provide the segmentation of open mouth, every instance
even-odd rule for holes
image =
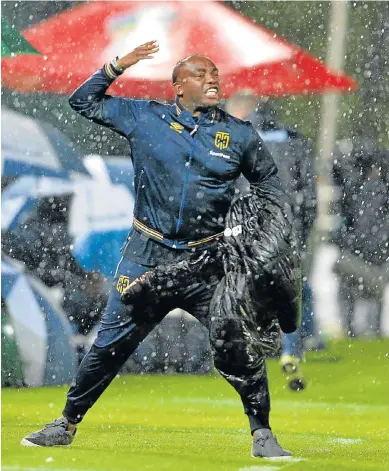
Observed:
[[[205,96],[208,98],[218,98],[218,93],[219,91],[217,87],[209,87],[205,92]]]

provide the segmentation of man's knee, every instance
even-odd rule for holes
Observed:
[[[124,343],[128,342],[134,335],[137,325],[130,319],[121,322],[120,321],[110,324],[102,322],[99,329],[97,336],[94,341],[93,345],[98,349],[100,349],[102,355],[111,350],[117,348]]]
[[[231,374],[236,374],[239,370],[240,374],[244,368],[248,370],[254,369],[259,358],[263,356],[260,350],[259,345],[248,328],[244,323],[240,317],[214,320],[210,329],[210,340],[214,355],[215,366]]]

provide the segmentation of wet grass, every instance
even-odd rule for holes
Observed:
[[[109,471],[201,471],[205,470],[246,471],[385,471],[389,469],[389,374],[389,340],[359,340],[351,342],[345,341],[331,345],[327,351],[320,353],[310,353],[304,366],[309,385],[305,391],[296,393],[287,388],[275,360],[269,361],[269,374],[272,397],[272,426],[281,444],[293,452],[294,461],[285,462],[256,459],[250,457],[251,440],[240,402],[232,388],[220,377],[174,376],[124,376],[117,378],[85,419],[72,446],[64,449],[23,448],[19,444],[20,438],[60,415],[67,387],[14,390],[8,389],[2,391],[2,470],[7,471],[54,471],[58,470]]]

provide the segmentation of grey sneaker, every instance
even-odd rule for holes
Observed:
[[[291,457],[291,453],[288,451],[283,449],[278,443],[276,438],[269,429],[257,429],[254,433],[253,438],[252,455],[253,457],[276,458],[282,458]]]
[[[26,446],[46,447],[57,446],[67,446],[71,444],[76,433],[76,429],[73,433],[68,430],[69,421],[65,418],[61,417],[48,424],[46,424],[44,428],[38,431],[32,433],[21,440],[21,445]]]

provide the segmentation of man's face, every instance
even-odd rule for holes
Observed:
[[[220,101],[220,86],[218,70],[213,62],[208,58],[200,56],[196,56],[189,59],[181,68],[178,75],[177,81],[174,85],[175,92],[181,98],[183,103],[191,107],[214,106],[218,105]]]

